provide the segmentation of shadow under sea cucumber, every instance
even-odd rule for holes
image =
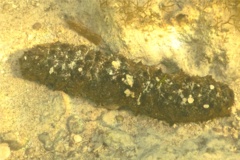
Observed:
[[[133,111],[135,113],[143,114],[160,120],[164,120],[171,124],[183,122],[200,122],[219,117],[229,116],[231,113],[231,107],[234,102],[234,93],[227,85],[216,81],[210,76],[201,77],[197,76],[190,76],[182,72],[171,74],[163,73],[160,69],[153,66],[147,66],[140,63],[135,63],[121,55],[112,54],[93,50],[84,45],[77,46],[63,43],[58,42],[46,44],[38,45],[26,51],[19,60],[21,72],[24,79],[37,82],[45,85],[51,89],[56,90],[60,90],[72,96],[83,97],[88,99],[103,107],[109,105],[119,105],[121,108]]]

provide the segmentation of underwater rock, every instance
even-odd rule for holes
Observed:
[[[55,43],[39,45],[25,52],[19,60],[23,78],[32,81],[45,85],[51,89],[63,91],[72,96],[77,96],[86,98],[94,102],[98,105],[103,107],[111,105],[119,105],[121,109],[126,109],[138,114],[143,114],[160,120],[164,120],[172,124],[180,122],[200,122],[219,117],[229,116],[231,113],[231,107],[234,102],[234,93],[227,85],[216,81],[210,76],[201,77],[197,76],[189,76],[182,72],[171,74],[163,73],[159,68],[152,66],[147,66],[140,63],[135,63],[121,55],[107,53],[90,49],[84,45],[77,46],[57,42]]]

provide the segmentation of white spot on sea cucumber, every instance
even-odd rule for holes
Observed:
[[[83,69],[82,68],[78,68],[78,71],[81,72],[82,72]]]
[[[187,99],[189,104],[190,104],[194,102],[194,97],[193,99],[192,95],[189,95],[188,99]]]
[[[107,69],[107,71],[109,75],[113,75],[113,73],[112,69]]]
[[[66,63],[62,64],[62,70],[65,70],[66,68],[66,64],[64,64]]]
[[[182,100],[181,104],[185,104],[187,100],[186,98],[182,98]]]
[[[27,56],[24,56],[24,60],[27,60]]]
[[[144,93],[150,91],[148,90],[151,86],[152,87],[151,83],[152,82],[148,81],[145,83],[146,87],[145,88],[142,92]],[[160,83],[160,85],[161,85],[161,84]]]
[[[121,65],[121,61],[117,60],[118,61],[112,61],[112,63],[111,63],[113,67],[117,70],[119,69]]]
[[[181,89],[179,89],[178,92],[178,94],[182,94],[183,90]]]
[[[184,91],[182,89],[178,89],[177,94],[178,92],[178,94],[182,99],[184,96],[182,92]]]
[[[128,89],[127,88],[124,92],[126,96],[126,97],[130,97],[134,98],[135,97],[135,93],[131,91]]]
[[[123,82],[131,87],[132,87],[134,83],[133,76],[132,76],[128,74],[126,75],[126,79],[122,78],[122,80]]]
[[[70,69],[73,69],[75,67],[76,63],[73,61],[69,64],[68,65]]]
[[[170,80],[168,79],[165,80],[166,83],[170,83]]]
[[[209,104],[205,104],[204,103],[203,108],[208,109],[209,108]]]
[[[180,88],[177,92],[180,97],[183,98],[184,98],[184,96],[182,92],[184,91],[181,89]]]
[[[81,55],[81,52],[83,51],[79,50],[77,52],[76,50],[76,55]]]
[[[54,71],[54,67],[51,67],[49,71],[49,74],[52,74]]]
[[[137,105],[140,105],[141,103],[141,101],[140,100],[142,95],[141,92],[137,100]]]
[[[213,90],[215,88],[214,85],[210,85],[210,89]]]
[[[57,63],[53,66],[56,67],[58,66],[58,63]]]
[[[190,90],[193,90],[195,84],[193,83],[195,82],[191,82],[189,85]]]

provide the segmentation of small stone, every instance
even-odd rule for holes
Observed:
[[[11,152],[11,151],[7,143],[0,143],[0,160],[4,160],[8,158],[10,156]]]
[[[74,134],[73,139],[75,143],[78,143],[82,141],[82,137],[79,135],[75,135]]]
[[[120,146],[124,148],[125,147],[130,147],[134,146],[134,142],[131,136],[125,132],[118,131],[112,130],[108,132],[107,131],[104,135],[103,133],[103,141],[107,146],[112,147],[120,147]]]
[[[110,110],[116,110],[120,108],[120,106],[115,104],[108,104],[110,105],[105,105],[105,109],[106,108]]]
[[[115,116],[116,117],[118,113],[118,111],[113,110],[111,111],[110,111],[106,113],[102,116],[102,121],[103,121],[105,125],[111,126],[115,126],[117,123]]]
[[[25,153],[25,155],[29,156],[34,154],[34,152],[36,152],[34,148],[26,148]]]
[[[41,141],[43,143],[45,150],[49,151],[53,150],[53,143],[50,138],[49,133],[45,132],[44,132],[39,135],[38,136],[39,141]]]
[[[122,123],[124,119],[125,118],[121,115],[117,115],[115,118],[118,123]]]
[[[1,139],[2,137],[2,142],[7,143],[11,150],[18,150],[22,148],[26,145],[27,141],[27,139],[23,137],[21,137],[21,135],[17,132],[11,132],[7,133],[3,135],[2,135]]]
[[[34,30],[38,30],[42,27],[41,23],[37,22],[35,23],[34,23],[32,27]]]
[[[6,4],[3,4],[2,10],[4,11],[8,11],[12,9],[14,7],[10,4],[8,3],[4,3]]]
[[[74,134],[78,134],[82,132],[84,129],[84,124],[83,120],[79,118],[80,117],[73,115],[75,116],[70,116],[67,121],[67,125],[68,131]]]

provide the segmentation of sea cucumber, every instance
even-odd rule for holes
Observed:
[[[229,116],[231,113],[231,107],[234,102],[234,93],[227,85],[216,81],[210,76],[201,77],[197,76],[190,76],[181,71],[181,72],[171,74],[163,73],[160,68],[153,66],[147,66],[140,63],[136,63],[119,54],[113,54],[95,50],[83,45],[78,46],[57,42],[46,44],[38,45],[24,52],[23,56],[19,60],[20,64],[20,68],[23,78],[32,81],[45,85],[51,89],[63,91],[71,96],[83,97],[90,100],[103,107],[110,105],[117,105],[122,109],[130,110],[137,114],[143,114],[160,120],[164,120],[170,124],[184,122],[200,122],[219,117]]]

